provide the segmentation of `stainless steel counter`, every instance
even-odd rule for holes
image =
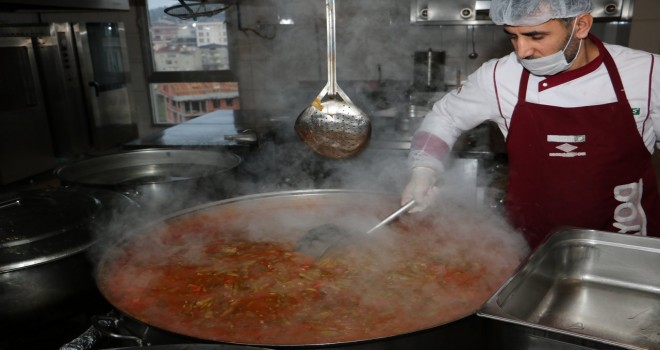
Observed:
[[[166,147],[231,147],[240,146],[238,141],[225,139],[225,135],[234,135],[244,131],[236,124],[236,112],[232,110],[220,110],[197,117],[191,120],[168,128],[164,130],[124,144],[124,148],[128,148],[132,149],[139,148]]]
[[[258,139],[274,136],[282,140],[296,141],[297,137],[293,131],[295,116],[279,117],[277,113],[272,113],[261,111],[247,111],[219,110],[195,118],[153,134],[124,144],[123,147],[128,149],[160,147],[245,147],[248,142],[238,140],[231,136],[240,135],[246,131],[255,133]],[[459,158],[469,158],[490,159],[504,154],[504,149],[499,130],[491,123],[485,123],[459,137],[453,151],[454,155]],[[404,128],[401,124],[407,119],[390,116],[376,116],[371,118],[373,127],[372,136],[368,148],[372,149],[395,150],[409,150],[413,133],[423,118],[413,118],[413,123]]]

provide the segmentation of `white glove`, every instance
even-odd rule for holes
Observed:
[[[402,205],[408,202],[412,199],[415,199],[416,205],[409,212],[419,212],[424,210],[434,203],[438,199],[440,191],[436,184],[437,180],[435,170],[423,167],[416,167],[412,169],[410,181],[404,189],[402,194],[401,201]]]

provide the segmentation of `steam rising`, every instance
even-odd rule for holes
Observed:
[[[240,266],[217,265],[206,250],[216,239],[246,238],[250,241],[273,242],[290,242],[300,237],[307,229],[323,223],[334,222],[354,232],[356,237],[336,247],[329,253],[330,257],[316,263],[320,265],[339,263],[350,271],[350,287],[340,284],[322,287],[328,304],[320,306],[319,313],[335,304],[334,298],[343,299],[347,293],[357,300],[356,309],[382,310],[385,314],[392,312],[402,317],[434,307],[443,320],[452,320],[471,312],[514,271],[519,261],[527,254],[527,248],[520,235],[512,231],[504,219],[488,208],[478,207],[469,208],[459,200],[448,198],[436,207],[422,213],[405,215],[399,223],[368,236],[361,233],[385,214],[398,206],[398,196],[352,191],[321,191],[318,196],[298,197],[288,194],[242,198],[219,205],[210,205],[198,207],[188,215],[177,216],[166,225],[159,225],[143,230],[148,234],[137,236],[128,256],[135,271],[122,270],[120,276],[140,276],[138,288],[151,291],[150,281],[160,280],[162,273],[158,266],[193,266],[197,274],[235,269],[240,276]],[[449,283],[446,288],[419,277],[430,276],[426,270],[429,264],[439,264],[438,278],[442,280],[445,269],[485,269],[480,280],[463,291]],[[159,320],[172,318],[166,315],[167,311],[161,306],[143,310],[158,327]],[[166,325],[168,330],[192,332],[192,336],[204,337],[204,327],[190,329],[173,321]],[[293,280],[278,280],[277,288],[286,289],[288,284],[308,282],[295,276]],[[120,260],[113,255],[105,262],[123,261],[126,257],[122,251],[114,250]],[[392,299],[383,310],[382,299],[374,298],[374,292],[379,296],[385,295]],[[255,324],[255,332],[271,332],[266,329],[273,326],[267,323],[262,326]],[[472,297],[456,299],[456,295],[465,292]],[[109,299],[114,303],[123,297],[116,294]],[[118,281],[123,285],[135,285],[134,281]],[[211,303],[205,298],[190,303]],[[391,289],[392,285],[407,286],[401,289]],[[287,322],[309,321],[288,318]],[[278,271],[279,265],[274,262],[273,271]],[[219,305],[215,312],[225,313]],[[158,305],[152,301],[145,305]]]
[[[407,152],[403,150],[392,151],[369,149],[356,157],[345,160],[327,160],[315,154],[301,142],[296,140],[288,142],[264,142],[258,151],[245,158],[236,172],[223,173],[209,181],[205,180],[202,184],[175,189],[165,202],[139,203],[140,209],[106,208],[118,211],[109,215],[110,219],[99,223],[97,230],[100,239],[95,247],[95,254],[102,254],[128,235],[141,232],[140,227],[156,223],[180,210],[188,210],[221,199],[285,191],[321,189],[344,189],[382,193],[392,197],[388,201],[389,211],[382,211],[378,214],[349,202],[339,204],[341,212],[319,208],[319,214],[312,216],[302,216],[294,211],[280,211],[278,216],[265,218],[250,222],[240,222],[241,229],[246,229],[258,240],[268,238],[273,225],[291,227],[291,232],[303,232],[324,223],[339,223],[355,231],[365,231],[380,221],[398,205],[401,192],[408,180]],[[457,159],[442,177],[442,198],[436,207],[423,214],[443,218],[438,224],[440,228],[449,224],[454,225],[452,231],[466,229],[470,234],[455,232],[456,237],[471,241],[475,235],[499,235],[501,240],[510,240],[507,245],[517,246],[524,256],[526,247],[510,237],[519,237],[506,223],[497,204],[497,198],[485,198],[478,196],[485,188],[477,188],[477,182],[489,183],[488,179],[475,179],[475,170],[469,170],[477,161]],[[485,240],[481,237],[473,241],[477,245]],[[376,207],[384,203],[372,203]],[[485,172],[479,168],[480,174]]]
[[[240,199],[237,203],[229,203],[233,208],[230,220],[212,218],[200,219],[199,232],[235,232],[248,235],[253,241],[293,242],[311,228],[327,223],[334,223],[351,232],[365,232],[398,206],[401,191],[408,179],[406,152],[367,152],[353,159],[342,161],[327,161],[314,154],[300,142],[278,143],[265,143],[253,158],[246,159],[239,172],[230,177],[226,174],[215,180],[228,190],[228,197]],[[465,169],[458,160],[443,176],[442,199],[435,207],[419,214],[408,214],[400,220],[404,223],[412,218],[430,220],[438,239],[445,243],[433,247],[427,254],[457,261],[469,260],[487,261],[494,274],[507,276],[521,259],[529,252],[522,237],[510,227],[499,211],[477,202],[475,181],[465,176]],[[97,230],[100,238],[92,253],[99,258],[105,257],[122,242],[130,239],[131,235],[151,231],[159,226],[164,218],[173,214],[157,203],[150,207],[143,202],[140,208],[118,211]],[[241,201],[241,196],[266,194],[274,192],[311,189],[345,189],[380,193],[384,196],[373,202],[361,200],[339,202],[314,209],[281,207],[276,200],[269,202],[273,210],[262,210],[255,216],[249,204],[251,200]],[[388,226],[366,239],[358,238],[347,243],[361,257],[368,258],[377,269],[370,269],[361,276],[365,283],[364,289],[376,284],[380,274],[387,274],[407,259],[395,232]],[[146,261],[158,260],[167,263],[174,252],[190,262],[198,261],[205,241],[198,241],[196,232],[188,232],[182,240],[175,242],[152,241],[140,252]],[[185,193],[174,193],[169,205],[190,202],[195,199],[202,204],[182,211],[195,211],[216,206],[215,201],[208,205],[207,189],[203,188]],[[136,283],[146,287],[160,273],[152,269],[148,272],[137,266],[133,276],[141,276]],[[361,269],[365,263],[359,259],[351,259],[357,270]]]

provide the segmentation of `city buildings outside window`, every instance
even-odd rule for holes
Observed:
[[[180,19],[164,13],[166,8],[182,5],[178,0],[146,0],[147,6],[146,19],[148,23],[149,54],[151,63],[148,74],[153,120],[154,124],[177,124],[219,109],[240,109],[238,84],[233,77],[230,65],[227,26],[222,12],[209,17],[200,16],[194,19]]]

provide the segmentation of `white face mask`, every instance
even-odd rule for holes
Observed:
[[[577,21],[576,19],[570,36],[564,48],[559,51],[544,57],[533,59],[520,59],[521,64],[534,75],[541,76],[553,75],[567,70],[574,62],[580,52],[582,40],[580,40],[577,53],[571,62],[567,62],[564,52],[570,43],[574,32]]]

